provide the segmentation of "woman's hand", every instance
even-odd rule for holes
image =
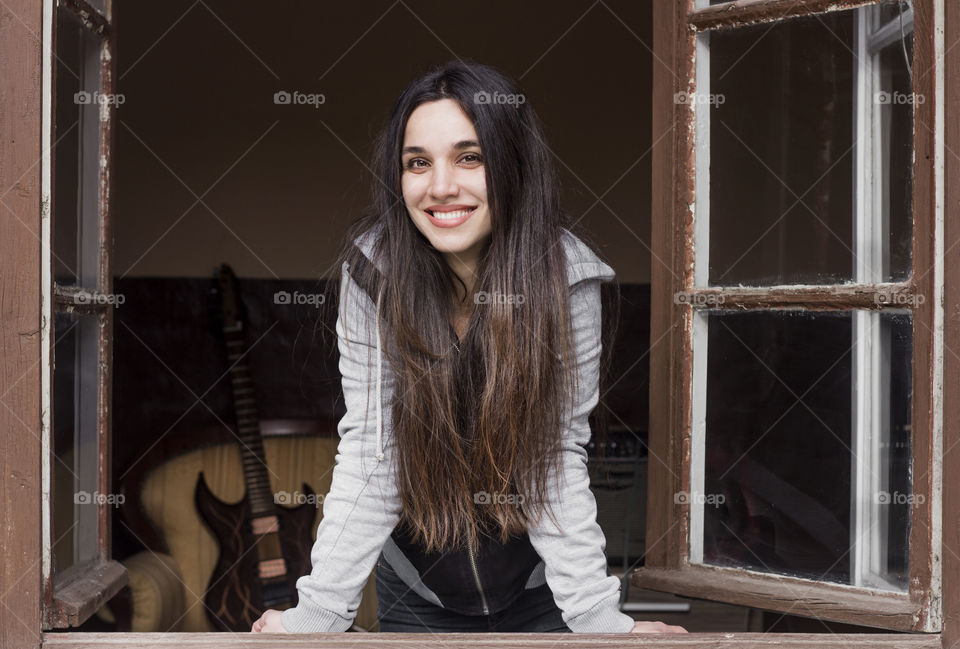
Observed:
[[[638,634],[645,633],[688,633],[682,626],[669,625],[658,621],[654,622],[644,621],[637,621],[630,633],[634,633]]]
[[[264,612],[260,618],[253,623],[251,632],[280,633],[288,633],[284,627],[281,620],[281,611],[270,609]]]

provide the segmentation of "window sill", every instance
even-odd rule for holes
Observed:
[[[69,568],[54,579],[53,609],[48,612],[46,628],[62,628],[78,626],[88,619],[106,602],[119,592],[128,582],[128,573],[123,565],[115,561],[91,561]]]
[[[850,634],[766,634],[760,633],[628,634],[527,634],[377,633],[361,635],[350,633],[308,634],[158,633],[45,633],[43,639],[43,648],[74,649],[97,649],[113,647],[131,647],[139,649],[179,649],[223,647],[241,644],[245,647],[281,647],[362,649],[366,647],[436,648],[461,647],[524,647],[546,649],[603,647],[607,649],[646,647],[678,647],[712,649],[785,649],[850,647],[863,649],[881,647],[941,649],[940,635]]]

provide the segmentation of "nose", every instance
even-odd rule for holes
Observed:
[[[434,167],[429,190],[432,197],[439,200],[455,196],[459,190],[454,171],[445,165],[438,165]]]

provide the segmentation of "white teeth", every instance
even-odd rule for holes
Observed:
[[[462,210],[443,212],[432,212],[433,217],[439,220],[451,220],[459,218],[464,216],[468,214],[474,210],[469,209],[467,210]]]

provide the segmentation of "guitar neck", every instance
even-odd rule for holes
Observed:
[[[274,513],[275,505],[270,483],[259,420],[255,390],[247,361],[244,334],[242,326],[224,329],[235,413],[245,484],[251,507],[251,516],[260,516]]]

